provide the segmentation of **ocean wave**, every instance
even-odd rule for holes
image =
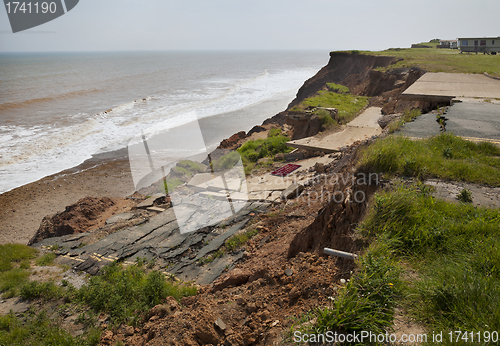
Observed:
[[[12,110],[16,109],[31,106],[40,103],[44,103],[67,98],[76,97],[92,93],[95,93],[101,91],[97,89],[92,89],[90,90],[82,90],[56,95],[39,98],[37,98],[21,101],[11,102],[7,102],[0,105],[0,112]]]
[[[109,109],[95,112],[67,115],[64,122],[59,121],[55,124],[45,124],[39,127],[15,125],[0,127],[0,145],[2,152],[0,159],[0,171],[4,185],[0,184],[0,192],[77,165],[97,152],[113,151],[126,146],[129,140],[141,133],[141,129],[146,130],[145,134],[148,139],[197,119],[237,111],[295,91],[315,72],[311,69],[300,68],[293,70],[276,70],[264,69],[242,78],[229,78],[207,79],[183,85],[179,89],[158,88],[149,96],[122,103]],[[31,100],[17,103],[13,102],[0,105],[0,111],[24,107],[36,102],[50,102],[60,98],[97,92],[97,89],[63,94],[58,96]],[[166,147],[162,155],[169,154]],[[220,124],[223,129],[225,124]]]

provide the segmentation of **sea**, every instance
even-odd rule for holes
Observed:
[[[198,120],[204,143],[208,150],[212,150],[224,139],[239,131],[246,131],[286,108],[304,82],[327,63],[329,57],[326,51],[171,51],[167,52],[35,53],[0,53],[0,194],[4,192],[78,165],[95,155],[117,151],[126,148],[131,139],[148,130],[155,129],[155,135],[175,130],[194,118]],[[189,139],[189,133],[180,136]]]

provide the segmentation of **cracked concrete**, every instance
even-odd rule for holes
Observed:
[[[48,238],[32,246],[37,247],[50,247],[54,245],[59,245],[58,258],[59,263],[71,265],[76,271],[84,271],[94,276],[102,267],[116,260],[122,261],[126,264],[132,264],[139,258],[155,259],[159,265],[166,268],[166,273],[172,274],[183,280],[192,281],[202,285],[211,283],[225,270],[232,267],[243,256],[242,252],[231,253],[203,265],[200,260],[219,250],[228,238],[245,228],[252,214],[265,212],[270,204],[263,202],[249,202],[237,213],[213,226],[205,227],[196,231],[182,234],[179,228],[176,216],[172,207],[158,214],[142,224],[121,229],[92,244],[86,244],[82,242],[89,233]]]

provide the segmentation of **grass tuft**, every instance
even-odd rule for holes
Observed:
[[[393,261],[387,247],[372,247],[360,258],[359,269],[334,299],[332,307],[315,310],[317,321],[312,329],[314,333],[324,333],[328,331],[337,331],[343,333],[348,333],[356,331],[370,331],[377,334],[381,334],[391,330],[393,322],[396,299],[400,294],[401,286],[398,267]]]
[[[445,178],[454,180],[488,184],[494,186],[500,186],[500,148],[486,142],[476,144],[462,139],[449,133],[444,133],[428,139],[414,140],[400,136],[392,136],[379,140],[363,151],[359,165],[368,171],[386,173],[390,176],[398,175],[415,177],[423,179],[430,177]],[[443,148],[448,148],[453,154],[452,158],[443,156]]]
[[[500,235],[497,228],[500,223],[500,209],[477,208],[469,204],[457,204],[435,199],[427,194],[418,186],[406,187],[401,186],[391,192],[384,192],[376,195],[373,208],[362,226],[363,234],[378,243],[384,243],[400,261],[404,260],[408,265],[417,271],[419,279],[407,283],[410,293],[407,298],[407,307],[432,330],[447,332],[451,330],[473,330],[478,332],[496,330],[500,329],[500,307],[496,302],[500,292],[498,281],[500,277]]]
[[[4,245],[0,245],[0,272],[7,271],[13,268],[12,264],[23,260],[27,260],[35,258],[38,253],[37,250],[28,246],[20,244],[6,244]]]
[[[339,120],[343,123],[347,123],[351,120],[368,105],[369,98],[367,97],[348,94],[340,94],[332,91],[320,90],[317,96],[310,97],[304,100],[298,105],[291,108],[290,111],[295,112],[301,112],[318,107],[333,108],[337,108]]]
[[[56,257],[56,254],[51,252],[50,252],[43,255],[35,260],[35,264],[38,266],[48,266],[52,265]]]
[[[185,296],[195,295],[197,291],[196,287],[191,285],[178,283],[166,279],[163,273],[156,271],[151,271],[147,273],[142,266],[134,265],[125,268],[120,264],[115,262],[110,265],[103,268],[101,275],[92,277],[89,283],[76,292],[77,299],[85,303],[97,312],[103,311],[109,314],[115,324],[126,323],[135,325],[140,321],[141,314],[158,304],[164,299],[169,296],[179,299]]]

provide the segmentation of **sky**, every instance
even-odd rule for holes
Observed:
[[[81,0],[74,9],[51,22],[14,34],[10,27],[5,7],[0,9],[0,52],[83,51],[219,50],[381,50],[392,47],[408,47],[413,43],[428,41],[435,38],[452,39],[459,37],[500,37],[499,15],[500,9],[500,0],[343,0],[108,0]]]

